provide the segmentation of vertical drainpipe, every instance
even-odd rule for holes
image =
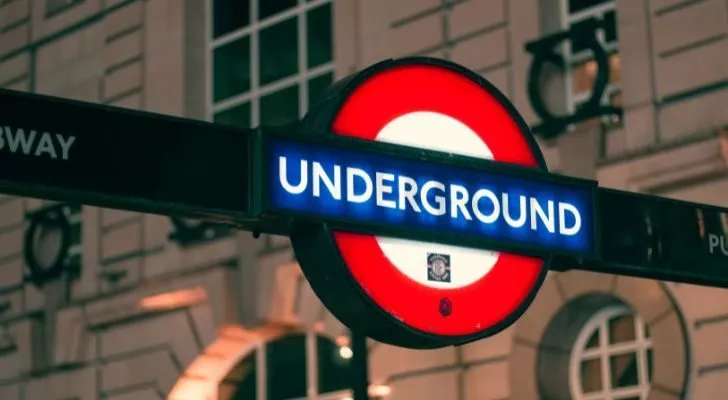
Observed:
[[[256,377],[256,400],[267,400],[267,370],[266,343],[261,340],[256,349],[255,363],[257,372]]]
[[[452,0],[441,0],[441,4],[442,12],[441,14],[442,38],[443,39],[442,44],[444,56],[445,59],[449,60],[451,59],[452,43],[450,36],[450,17],[452,6]]]
[[[463,362],[463,348],[464,347],[460,346],[455,347],[455,351],[457,370],[457,387],[456,400],[465,400],[465,389],[466,391],[465,378],[466,368]]]
[[[354,23],[354,70],[347,72],[352,73],[362,68],[362,45],[361,20],[360,22],[361,14],[361,0],[354,0],[354,5],[353,9],[354,13],[353,17]],[[337,77],[338,80],[343,77]]]
[[[309,328],[306,333],[305,344],[305,350],[307,390],[307,400],[316,400],[319,394],[318,381],[318,361],[317,338],[316,332]]]
[[[653,110],[653,117],[654,131],[653,145],[658,145],[661,141],[661,133],[658,113],[660,106],[660,99],[658,98],[655,59],[657,55],[654,50],[654,44],[652,28],[653,13],[654,9],[651,6],[651,2],[647,0],[643,0],[646,22],[646,30],[648,49],[649,70]],[[617,8],[617,19],[619,15],[619,11]]]
[[[43,288],[44,299],[44,323],[45,327],[44,332],[44,341],[46,358],[44,368],[50,368],[54,363],[55,347],[56,319],[59,309],[66,305],[69,295],[70,281],[65,278],[46,283]]]

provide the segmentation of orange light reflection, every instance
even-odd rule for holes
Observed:
[[[141,308],[149,310],[168,310],[191,306],[207,301],[207,293],[203,288],[199,287],[186,289],[163,293],[142,298],[138,303]]]

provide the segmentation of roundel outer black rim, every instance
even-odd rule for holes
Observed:
[[[545,257],[541,272],[532,289],[518,308],[500,323],[471,335],[461,336],[440,336],[417,330],[405,324],[384,310],[365,294],[344,263],[333,236],[333,230],[326,224],[303,222],[298,221],[292,225],[291,240],[295,254],[313,290],[333,315],[353,331],[359,332],[379,342],[406,348],[421,349],[432,349],[471,342],[500,332],[515,322],[525,311],[534,299],[546,276],[551,257]],[[332,135],[331,127],[336,116],[350,93],[369,78],[378,73],[395,67],[409,65],[432,65],[448,69],[467,77],[493,96],[506,110],[517,124],[525,137],[541,169],[547,170],[545,160],[527,124],[508,99],[496,87],[479,75],[459,65],[445,60],[423,57],[409,57],[383,61],[334,83],[317,103],[312,105],[302,122],[302,133],[308,135]]]

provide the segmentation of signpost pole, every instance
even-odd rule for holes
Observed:
[[[368,357],[367,340],[366,335],[359,333],[356,331],[352,331],[351,336],[352,350],[353,354],[352,361],[352,369],[353,377],[352,382],[353,396],[353,400],[368,400],[368,388],[369,384],[368,375]]]

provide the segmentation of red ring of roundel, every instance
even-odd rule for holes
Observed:
[[[382,309],[413,329],[439,336],[459,336],[476,334],[492,327],[512,315],[527,298],[537,283],[544,266],[544,259],[502,253],[491,271],[484,277],[470,285],[455,289],[436,289],[427,287],[412,280],[400,271],[385,257],[374,236],[339,232],[334,232],[334,239],[349,271],[364,291]],[[475,81],[450,69],[435,65],[410,64],[393,67],[371,76],[349,95],[333,122],[332,129],[334,134],[373,140],[388,122],[404,114],[417,111],[430,111],[450,116],[467,125],[485,141],[492,152],[496,161],[535,167],[539,167],[538,161],[519,126],[501,103]],[[444,297],[450,298],[453,306],[452,314],[444,318],[439,311],[439,302]]]

